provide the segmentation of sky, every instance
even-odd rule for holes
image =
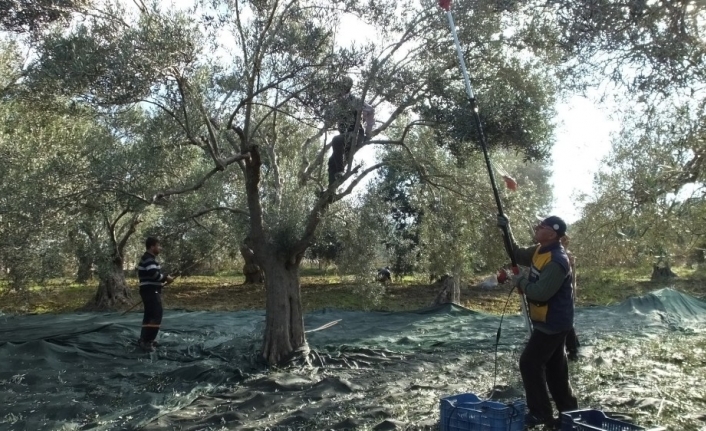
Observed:
[[[557,118],[558,126],[555,132],[555,144],[552,154],[552,168],[553,174],[551,180],[553,187],[554,201],[552,213],[561,217],[569,224],[581,218],[581,209],[577,204],[577,195],[581,193],[591,194],[593,186],[593,176],[599,169],[601,159],[609,154],[611,146],[610,139],[612,133],[618,132],[619,125],[614,121],[609,119],[607,113],[586,97],[574,96],[557,106]]]

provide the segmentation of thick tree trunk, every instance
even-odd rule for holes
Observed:
[[[669,263],[662,264],[653,264],[653,271],[651,276],[651,280],[655,281],[662,280],[669,278],[674,278],[678,276],[671,270]]]
[[[440,278],[440,280],[435,284],[442,287],[431,306],[449,303],[453,303],[460,304],[460,288],[453,277],[446,274]]]
[[[74,246],[74,253],[78,264],[77,269],[76,282],[83,284],[92,279],[94,270],[95,256],[92,248],[94,244],[93,245],[94,238],[89,229],[85,227],[69,231],[69,238]]]
[[[25,290],[25,289],[29,283],[30,277],[26,270],[24,271],[22,270],[23,266],[19,264],[10,264],[7,271],[8,277],[10,281],[10,286],[13,291],[17,292]],[[24,268],[28,267],[25,264]]]
[[[263,359],[271,365],[281,364],[297,357],[309,354],[305,336],[299,280],[299,264],[293,264],[288,267],[284,261],[274,260],[264,264],[267,301],[266,312],[266,324],[262,352]]]
[[[93,278],[93,260],[92,256],[88,255],[77,255],[78,264],[76,282],[81,284],[85,284],[85,283]]]
[[[240,252],[244,260],[243,273],[245,277],[245,281],[244,284],[260,284],[264,282],[264,275],[262,270],[256,262],[255,256],[252,250],[248,247],[244,245],[240,245]]]
[[[95,310],[101,310],[112,309],[119,305],[129,304],[130,294],[123,271],[122,258],[113,258],[111,264],[99,271],[99,285],[96,294],[93,299],[85,308]]]

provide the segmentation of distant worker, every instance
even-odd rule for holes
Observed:
[[[336,99],[328,109],[326,115],[326,127],[336,124],[339,134],[331,140],[332,154],[328,161],[329,186],[339,179],[344,174],[346,164],[365,140],[369,139],[374,125],[374,108],[359,98],[350,93],[353,86],[353,81],[350,77],[346,76],[335,84]],[[360,126],[365,122],[365,130]]]
[[[146,250],[137,266],[139,282],[140,294],[144,307],[144,313],[140,338],[137,343],[144,351],[153,352],[158,344],[156,340],[161,324],[163,313],[162,299],[161,296],[163,286],[174,281],[174,278],[162,272],[161,267],[156,258],[160,253],[162,248],[158,239],[153,237],[148,237],[145,242]]]
[[[379,268],[377,275],[377,281],[381,282],[382,283],[391,282],[391,274],[390,270],[388,266],[385,267],[380,269]]]
[[[508,231],[513,252],[518,264],[530,266],[529,274],[521,273],[512,277],[519,293],[526,295],[529,305],[529,312],[533,327],[533,331],[520,357],[520,370],[525,390],[528,413],[525,417],[525,425],[529,428],[541,425],[555,426],[558,422],[553,416],[553,410],[547,390],[548,388],[559,413],[578,409],[578,404],[569,381],[569,371],[565,348],[566,337],[573,327],[574,303],[571,268],[568,257],[560,243],[560,238],[566,234],[566,223],[560,218],[555,216],[547,217],[534,227],[534,241],[539,244],[525,248],[519,248],[511,233],[507,216],[498,215],[498,226]]]
[[[566,342],[566,346],[567,356],[570,361],[578,361],[578,351],[580,344],[576,332],[575,325],[567,335]],[[568,235],[562,236],[560,241],[565,250],[570,263],[572,275],[572,287],[574,298],[575,300],[577,297],[577,277],[575,261],[575,257],[572,252],[569,251],[568,247],[570,240]]]

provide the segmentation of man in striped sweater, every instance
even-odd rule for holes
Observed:
[[[163,312],[161,294],[163,286],[172,282],[174,278],[162,272],[161,267],[156,258],[161,253],[161,245],[158,239],[153,237],[148,237],[145,242],[146,250],[137,266],[140,290],[140,294],[144,307],[144,314],[140,339],[138,341],[139,346],[144,350],[149,351],[154,351],[157,344],[156,339],[161,324]]]

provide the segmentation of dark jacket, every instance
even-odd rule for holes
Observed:
[[[374,120],[374,109],[360,98],[356,97],[349,93],[334,102],[328,109],[326,116],[328,121],[336,124],[339,133],[363,133],[362,123],[365,123],[365,131],[366,133],[372,128]]]
[[[137,267],[140,289],[155,288],[160,292],[168,275],[162,272],[161,267],[155,256],[149,252],[145,252],[142,257]]]
[[[519,285],[525,293],[529,303],[530,317],[535,328],[543,332],[551,334],[570,330],[573,326],[574,312],[574,298],[572,284],[573,276],[568,257],[564,249],[559,242],[542,247],[538,245],[526,248],[514,247],[515,255],[519,264],[529,266],[530,271],[527,277],[520,277]]]

